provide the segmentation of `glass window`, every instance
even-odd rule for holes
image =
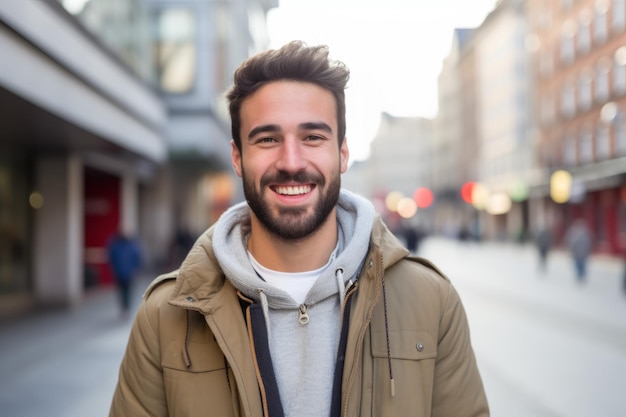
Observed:
[[[613,92],[617,94],[623,94],[626,90],[626,46],[621,46],[616,50],[614,54],[613,65]]]
[[[591,128],[584,128],[581,133],[580,148],[580,161],[583,163],[588,163],[593,161],[593,136]]]
[[[622,156],[626,156],[626,119],[623,113],[619,110],[614,123],[615,132],[614,130],[615,140],[615,154]]]
[[[7,144],[0,143],[0,296],[7,294],[28,292],[30,286],[29,275],[30,255],[29,226],[32,221],[31,217],[32,211],[28,205],[33,199],[32,194],[29,200],[29,193],[36,191],[31,189],[32,183],[29,177],[24,175],[24,172],[30,172],[31,168],[26,152],[12,148]]]
[[[611,24],[613,33],[620,33],[624,31],[626,20],[626,0],[612,0],[612,15]]]
[[[561,111],[562,115],[566,117],[570,117],[574,114],[575,108],[575,90],[573,85],[570,81],[564,85],[561,95]]]
[[[591,19],[588,11],[586,10],[581,12],[579,21],[577,37],[577,49],[580,54],[585,54],[589,52],[591,43]]]
[[[561,61],[565,64],[569,64],[573,62],[574,56],[574,38],[576,27],[576,25],[573,21],[569,20],[564,23],[563,28],[561,36]]]
[[[156,48],[157,70],[158,83],[164,91],[172,93],[182,93],[190,91],[194,87],[196,67],[196,31],[194,15],[191,10],[183,8],[163,9],[157,19],[156,25],[157,35]]]
[[[606,42],[607,36],[607,20],[606,15],[607,11],[606,8],[596,7],[594,15],[594,41],[600,44]]]
[[[564,140],[563,155],[563,160],[564,164],[568,166],[572,166],[576,164],[577,160],[576,145],[576,139],[574,135],[568,134]]]
[[[592,81],[590,77],[585,73],[580,75],[579,81],[579,85],[578,102],[580,110],[587,110],[591,107],[592,95]]]
[[[596,147],[596,154],[598,159],[601,160],[608,159],[610,156],[610,132],[608,126],[602,125],[597,128]]]
[[[596,69],[595,80],[595,93],[596,101],[603,102],[607,100],[609,95],[609,72],[605,62],[604,61],[599,63]]]

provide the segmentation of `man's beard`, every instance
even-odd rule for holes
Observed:
[[[268,190],[267,183],[280,184],[290,183],[305,184],[310,183],[315,184],[319,192],[320,197],[310,215],[306,214],[307,208],[291,207],[278,207],[278,212],[274,215],[271,208],[263,198],[262,193],[255,186],[254,181],[246,176],[245,171],[242,166],[244,194],[251,209],[262,224],[273,234],[285,240],[296,240],[301,239],[309,235],[319,228],[326,220],[338,201],[341,183],[339,175],[334,175],[328,185],[328,189],[324,192],[325,179],[320,175],[314,175],[301,171],[293,175],[283,171],[275,175],[264,175],[261,179],[260,190]]]

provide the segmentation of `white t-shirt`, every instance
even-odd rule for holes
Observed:
[[[286,292],[299,304],[303,304],[306,296],[316,281],[322,273],[330,264],[334,260],[338,248],[336,247],[328,261],[327,264],[316,270],[294,273],[288,273],[272,270],[265,267],[258,262],[248,250],[248,256],[252,265],[255,270],[262,278],[266,282]]]

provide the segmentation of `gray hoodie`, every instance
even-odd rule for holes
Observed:
[[[263,281],[255,272],[247,256],[247,241],[250,219],[249,206],[245,203],[239,204],[226,211],[217,222],[213,238],[213,245],[216,257],[227,278],[242,293],[262,305],[267,325],[270,353],[285,416],[328,416],[330,411],[334,372],[341,327],[341,308],[349,280],[355,280],[367,252],[375,213],[372,204],[365,199],[342,189],[336,209],[338,228],[337,255],[315,283],[307,295],[303,306],[299,305],[285,292]],[[306,324],[300,323],[300,311],[303,307],[306,311],[310,320]]]

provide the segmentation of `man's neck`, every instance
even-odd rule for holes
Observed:
[[[303,239],[295,240],[287,240],[279,238],[267,230],[253,215],[250,235],[248,241],[248,249],[257,261],[266,268],[283,272],[301,272],[313,270],[320,268],[326,264],[337,244],[337,227],[335,213],[332,212],[324,224],[314,232]]]

